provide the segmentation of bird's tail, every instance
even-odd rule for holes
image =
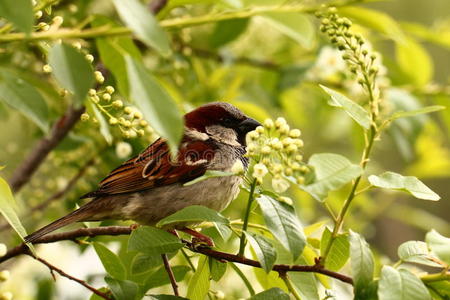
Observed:
[[[85,220],[90,217],[92,213],[91,213],[89,209],[85,209],[87,205],[85,205],[65,216],[49,224],[29,235],[24,238],[26,242],[32,243],[41,237],[58,229],[65,226],[76,222]]]

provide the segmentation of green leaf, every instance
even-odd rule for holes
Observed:
[[[209,278],[210,274],[208,261],[206,256],[202,256],[199,261],[197,269],[195,273],[189,282],[187,294],[187,298],[191,300],[204,300],[209,290],[210,284],[210,280]]]
[[[170,283],[170,280],[167,273],[166,268],[162,267],[157,270],[157,271],[153,273],[146,279],[142,290],[146,292],[147,290],[165,285]],[[191,269],[187,266],[172,266],[171,268],[175,278],[177,282],[183,281],[186,274]]]
[[[0,212],[6,220],[11,226],[18,234],[23,241],[25,241],[24,238],[27,234],[16,213],[14,209],[16,203],[14,197],[8,184],[4,179],[0,177]],[[35,253],[34,248],[31,244],[26,244],[34,254]]]
[[[84,101],[89,90],[94,83],[94,77],[91,64],[87,61],[83,54],[71,46],[63,43],[61,44],[55,44],[50,50],[48,58],[48,62],[52,68],[52,73],[61,86],[72,93],[77,104],[81,105]]]
[[[126,270],[120,258],[106,247],[100,243],[94,242],[93,245],[97,254],[101,261],[107,273],[116,279],[122,280],[126,278]]]
[[[353,119],[360,125],[365,129],[369,129],[371,121],[369,113],[365,109],[355,102],[351,100],[344,95],[336,91],[326,87],[322,85],[319,86],[331,97],[331,101],[328,102],[332,106],[341,108]]]
[[[400,118],[411,117],[423,114],[426,114],[438,111],[443,110],[446,108],[445,106],[436,105],[430,106],[429,106],[421,108],[416,110],[406,111],[397,111],[388,118],[393,121]]]
[[[3,69],[0,69],[0,100],[12,107],[16,109],[42,129],[44,132],[48,132],[49,124],[48,108],[44,99],[34,86],[21,78]]]
[[[110,145],[111,145],[113,141],[113,137],[110,131],[109,123],[105,119],[105,118],[98,108],[97,108],[95,104],[90,101],[89,100],[88,105],[94,114],[96,119],[97,119],[100,127],[100,132],[103,137],[104,137],[106,142]]]
[[[370,289],[370,285],[373,280],[374,265],[374,261],[372,253],[366,241],[358,234],[350,230],[349,238],[350,246],[350,256],[351,262],[352,272],[354,283],[355,294],[362,296],[368,294]]]
[[[235,175],[237,175],[231,172],[227,172],[215,170],[207,170],[203,175],[192,180],[184,184],[184,186],[189,186],[194,184],[205,180],[210,178],[223,177],[231,176]]]
[[[209,257],[209,266],[211,279],[217,282],[222,278],[225,273],[227,269],[227,262],[221,262],[216,259]]]
[[[133,275],[146,273],[151,271],[155,268],[159,266],[163,263],[160,255],[150,255],[142,253],[138,253],[133,259],[131,263],[131,272]]]
[[[0,16],[11,22],[17,29],[26,33],[27,34],[31,33],[32,28],[34,20],[33,11],[31,0],[0,0]]]
[[[271,271],[277,257],[277,254],[275,249],[268,239],[267,240],[264,236],[249,232],[244,232],[250,244],[255,252],[259,262],[260,262],[262,267],[267,273]]]
[[[150,295],[150,300],[189,300],[189,299],[182,297],[171,295],[166,295],[163,294],[159,295]]]
[[[204,206],[197,205],[193,205],[184,208],[165,218],[159,221],[157,224],[158,227],[162,227],[168,225],[185,222],[205,222],[203,221],[211,222],[215,222],[225,224],[229,224],[229,220],[216,211],[211,209]]]
[[[131,235],[129,240],[128,247],[128,251],[132,250],[140,252],[151,255],[168,253],[176,251],[184,246],[177,237],[163,230],[157,228],[145,226],[141,226],[134,230]]]
[[[449,265],[450,265],[450,238],[448,238],[440,234],[435,230],[434,229],[432,230],[426,234],[426,239],[425,237],[426,242],[429,246],[433,253],[440,259]]]
[[[378,296],[379,300],[424,300],[431,299],[430,295],[422,281],[409,271],[405,269],[397,270],[392,267],[384,265],[382,269],[378,290]]]
[[[105,281],[108,285],[110,287],[111,291],[114,296],[114,299],[119,300],[132,300],[137,299],[139,288],[137,284],[131,281],[125,280],[120,280],[112,278],[108,276],[106,278],[105,276]]]
[[[421,241],[407,241],[399,246],[397,252],[399,257],[402,261],[421,264],[436,267],[441,267],[443,266],[437,263],[432,259],[434,258],[431,254],[426,243]]]
[[[249,300],[271,300],[275,299],[280,300],[289,300],[290,296],[283,291],[282,289],[275,287],[273,288],[272,288],[257,294],[249,298]]]
[[[433,299],[438,300],[446,300],[450,299],[450,281],[437,281],[433,282],[427,282],[426,285]]]
[[[141,60],[141,53],[130,37],[122,36],[115,36],[117,37],[97,38],[96,41],[97,48],[99,52],[102,63],[110,70],[116,80],[117,86],[122,95],[129,95],[129,85],[126,66],[125,56],[129,55],[137,60]],[[118,25],[111,20],[103,16],[97,16],[93,23],[96,26],[108,25],[114,28]]]
[[[418,179],[412,176],[403,176],[399,174],[392,172],[385,172],[378,176],[372,175],[368,177],[369,182],[374,186],[387,189],[400,190],[408,192],[415,197],[420,199],[436,201],[440,199],[440,196],[438,195],[430,189]]]
[[[402,30],[397,22],[391,17],[389,15],[379,11],[361,7],[343,7],[339,9],[339,13],[345,16],[350,18],[360,25],[366,26],[384,34],[390,38],[397,41],[404,41],[405,36]]]
[[[408,38],[401,42],[396,43],[396,56],[398,64],[404,75],[404,76],[408,78],[411,83],[419,86],[423,86],[429,82],[432,79],[434,70],[433,61],[424,47],[416,41],[410,38]]]
[[[339,189],[340,188],[362,174],[363,170],[360,166],[353,164],[346,158],[338,154],[326,153],[319,154],[315,154],[310,157],[308,164],[314,167],[315,175],[315,180],[310,184],[301,186],[301,188],[313,196],[316,200],[323,201],[328,196],[328,192]]]
[[[298,290],[303,299],[312,300],[319,300],[321,299],[319,295],[317,281],[314,273],[304,272],[290,272],[288,275],[294,285]],[[309,262],[304,258],[305,254],[301,255],[295,262],[295,264],[306,265],[313,263],[314,262]],[[307,251],[308,247],[304,250]]]
[[[307,15],[295,12],[269,12],[264,14],[260,17],[262,17],[273,27],[282,33],[286,35],[291,38],[297,42],[303,47],[307,49],[311,49],[314,45],[315,31],[314,27],[310,19]]]
[[[163,137],[168,140],[167,141],[173,154],[176,153],[183,131],[183,121],[180,113],[175,103],[172,98],[162,86],[150,75],[142,64],[136,61],[129,56],[126,56],[127,68],[128,77],[131,91],[131,97],[142,112],[146,120],[150,122],[152,127]]]
[[[247,28],[249,21],[248,17],[241,19],[232,19],[228,20],[220,21],[216,23],[212,34],[209,39],[209,43],[212,48],[218,48],[234,40],[240,36]]]
[[[331,247],[327,257],[325,261],[325,268],[329,269],[333,271],[338,271],[344,266],[348,259],[350,254],[350,247],[348,237],[346,234],[339,234],[334,240]],[[320,246],[321,254],[324,255],[327,246],[330,240],[332,234],[330,230],[326,227],[323,233]]]
[[[306,244],[306,237],[295,213],[294,208],[284,203],[282,203],[266,195],[262,195],[256,199],[259,204],[267,226],[277,240],[279,240],[285,249],[291,252],[294,261],[296,260],[302,252],[304,247]]]
[[[149,12],[148,8],[137,0],[129,0],[125,1],[121,0],[113,0],[113,2],[119,15],[122,20],[136,35],[142,41],[149,46],[157,50],[161,54],[165,56],[169,55],[171,52],[168,38],[164,30],[159,25],[155,17]]]

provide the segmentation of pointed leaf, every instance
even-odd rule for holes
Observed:
[[[173,153],[177,151],[179,142],[183,132],[183,121],[180,113],[175,103],[172,98],[162,86],[150,75],[142,64],[136,61],[129,56],[126,56],[127,70],[131,94],[132,99],[142,112],[145,118],[160,135],[166,139]]]
[[[435,230],[434,229],[427,233],[427,234],[425,239],[427,244],[428,244],[431,249],[439,258],[440,259],[449,265],[450,265],[450,238],[448,238],[440,234]]]
[[[340,155],[329,153],[313,154],[308,163],[309,165],[314,167],[316,179],[311,184],[302,186],[300,187],[313,196],[316,200],[323,201],[327,196],[329,191],[337,190],[362,174],[363,170],[360,166],[353,164],[346,158]]]
[[[379,283],[378,292],[378,296],[379,300],[431,300],[430,294],[421,280],[409,271],[405,269],[397,270],[389,266],[383,266]]]
[[[217,282],[222,278],[225,273],[227,269],[227,262],[221,262],[211,257],[209,257],[209,266],[211,279]]]
[[[328,88],[322,85],[319,86],[331,97],[330,105],[344,109],[345,112],[360,125],[365,129],[369,129],[371,121],[369,113],[365,109],[355,102],[351,100],[344,95],[334,90]]]
[[[24,32],[28,35],[31,31],[34,20],[33,11],[31,0],[0,0],[0,16],[11,22],[17,29]]]
[[[100,243],[94,242],[93,245],[97,254],[101,261],[105,269],[109,275],[116,279],[122,280],[126,278],[126,270],[120,258],[116,254]]]
[[[368,177],[369,182],[374,186],[387,189],[402,190],[408,192],[417,198],[427,200],[437,201],[441,197],[430,189],[418,179],[412,176],[403,176],[399,174],[392,172],[385,172],[378,176],[372,175]]]
[[[299,293],[302,297],[302,299],[315,300],[319,300],[321,299],[319,295],[318,288],[317,280],[314,273],[304,272],[290,272],[288,275],[294,285],[298,290]],[[294,264],[307,265],[313,264],[313,261],[309,262],[305,259],[305,252],[310,248],[306,247],[303,255],[298,258]],[[313,256],[316,256],[315,251]]]
[[[81,105],[84,101],[87,95],[88,91],[94,83],[94,77],[92,67],[91,65],[81,53],[72,46],[63,43],[61,44],[55,44],[50,50],[48,58],[48,62],[52,68],[52,73],[61,86],[72,93],[77,104]]]
[[[215,24],[214,30],[210,38],[209,37],[209,42],[210,46],[214,48],[218,48],[234,40],[240,36],[246,29],[249,22],[249,18],[245,18],[241,19],[235,19],[220,21]]]
[[[204,206],[197,205],[193,205],[184,208],[165,218],[159,221],[157,224],[158,227],[162,227],[171,224],[186,222],[205,222],[203,221],[211,222],[215,222],[225,224],[229,224],[229,220],[216,211],[211,209]]]
[[[131,272],[133,275],[146,273],[151,271],[155,269],[157,267],[161,266],[163,262],[160,255],[150,255],[142,253],[138,253],[133,259],[131,263]]]
[[[45,132],[47,132],[49,128],[48,111],[47,105],[44,99],[34,86],[30,84],[21,78],[3,69],[0,69],[0,100],[6,103],[10,106],[16,109],[21,113],[28,118],[38,126]]]
[[[369,292],[370,286],[373,280],[374,265],[374,261],[372,253],[366,241],[358,234],[350,230],[349,238],[350,246],[350,253],[352,272],[354,282],[355,294],[362,296],[363,295],[367,295]]]
[[[244,232],[250,244],[255,252],[259,262],[260,262],[262,267],[267,273],[271,271],[277,257],[277,254],[275,249],[268,239],[267,240],[264,236],[249,232]]]
[[[303,47],[307,49],[311,49],[314,43],[315,32],[314,27],[308,15],[303,14],[295,12],[270,12],[268,13],[264,13],[262,16],[268,23],[282,33],[286,35],[291,38],[297,42]]]
[[[275,299],[280,300],[289,300],[290,296],[283,291],[282,289],[275,287],[273,288],[272,288],[257,294],[248,299],[249,300],[271,300]]]
[[[199,261],[197,269],[195,273],[189,282],[187,294],[187,298],[191,300],[204,300],[206,295],[207,295],[209,290],[210,284],[210,280],[209,278],[210,274],[208,261],[206,256],[202,256]]]
[[[119,300],[133,300],[137,299],[139,288],[137,284],[131,281],[125,280],[120,280],[112,278],[108,276],[106,278],[105,276],[105,281],[108,285],[110,287],[111,291],[114,296],[114,299]]]
[[[334,240],[327,257],[325,261],[325,268],[329,269],[333,271],[338,271],[344,266],[348,259],[350,254],[348,236],[344,234],[339,234]],[[326,227],[323,233],[320,246],[321,254],[323,255],[330,240],[332,232]]]
[[[306,244],[306,237],[295,213],[294,208],[284,203],[282,203],[266,195],[261,195],[257,199],[264,217],[265,223],[276,239],[278,239],[285,249],[291,252],[290,253],[295,261],[302,252],[304,247]]]
[[[178,238],[171,234],[163,230],[152,227],[145,226],[141,226],[134,230],[131,235],[129,239],[128,246],[128,250],[132,250],[148,254],[161,254],[173,252],[183,247],[183,245]]]
[[[164,30],[159,25],[157,19],[148,11],[150,10],[137,0],[129,0],[125,1],[121,0],[113,0],[113,2],[119,15],[122,20],[136,35],[142,41],[149,46],[154,48],[160,53],[165,56],[169,55],[171,51],[168,38]]]
[[[436,267],[442,267],[442,265],[438,264],[435,260],[433,256],[430,252],[426,243],[421,241],[408,241],[398,246],[398,255],[401,260],[405,262],[408,262],[421,264]]]
[[[442,110],[444,110],[446,106],[434,105],[433,106],[429,106],[414,110],[408,111],[398,111],[391,115],[389,119],[394,120],[401,118],[410,117],[419,115],[424,114],[426,114]]]
[[[113,137],[110,131],[109,124],[105,119],[103,115],[96,106],[95,104],[90,101],[89,100],[88,105],[93,112],[97,120],[100,127],[100,132],[103,137],[108,144],[111,145],[113,141]]]

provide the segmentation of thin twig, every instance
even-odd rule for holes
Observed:
[[[105,236],[128,235],[132,232],[132,228],[128,226],[108,226],[106,227],[82,228],[67,232],[51,234],[44,236],[36,240],[33,244],[50,243],[64,240],[68,240],[72,241],[78,238],[87,237]],[[346,283],[353,284],[352,278],[345,275],[324,268],[320,265],[295,265],[275,264],[272,269],[273,271],[282,272],[311,272],[323,274],[333,278],[337,279]],[[257,261],[253,260],[233,254],[218,251],[204,247],[198,247],[197,245],[184,241],[186,245],[191,251],[221,260],[238,263],[254,267],[261,268],[261,264]],[[18,246],[9,250],[6,255],[0,258],[0,263],[8,260],[13,257],[23,254],[29,254],[29,249],[24,243]]]
[[[175,296],[179,296],[178,287],[174,274],[171,268],[167,254],[161,254],[162,259],[164,264],[165,269],[169,277],[174,293]]]
[[[85,107],[75,108],[70,106],[62,117],[54,124],[49,136],[42,138],[31,150],[29,154],[15,170],[9,182],[11,188],[14,192],[18,192],[29,180],[45,159],[50,152],[56,147],[75,125],[84,111],[85,111]]]
[[[68,279],[76,282],[85,287],[97,295],[107,300],[112,300],[111,296],[110,298],[106,293],[104,293],[88,284],[86,281],[79,279],[68,274],[62,270],[43,259],[38,257],[35,257],[35,259],[45,265],[49,268],[53,278],[55,278],[53,272],[56,272],[62,276],[68,278]]]

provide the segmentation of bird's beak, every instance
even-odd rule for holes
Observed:
[[[247,133],[254,130],[259,126],[261,126],[261,124],[257,121],[251,118],[247,118],[238,125],[239,131],[243,133]]]

